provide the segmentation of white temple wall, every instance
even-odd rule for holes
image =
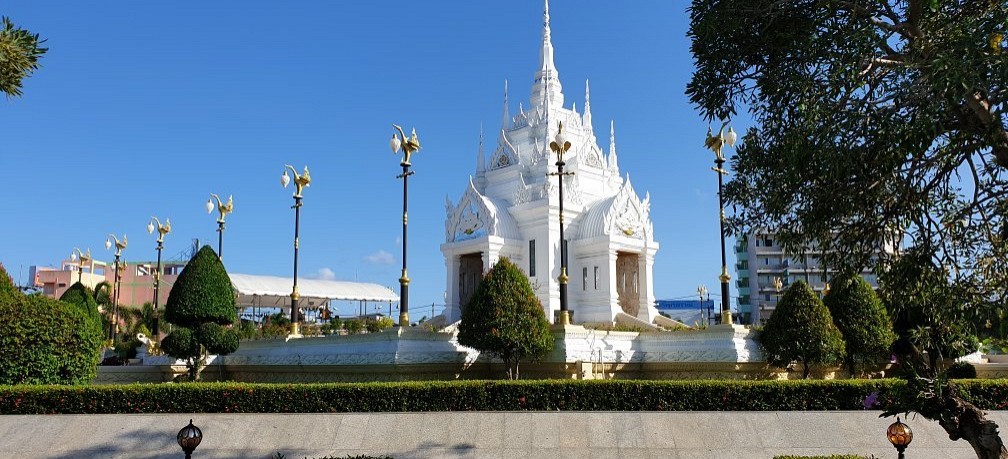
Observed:
[[[571,241],[569,249],[571,256],[569,262],[574,272],[569,286],[570,302],[570,308],[574,313],[574,322],[579,323],[611,323],[615,314],[612,301],[612,284],[608,281],[612,271],[609,267],[609,259],[608,240],[600,238],[594,241]],[[587,270],[587,289],[583,288],[583,275]],[[595,274],[596,267],[598,271],[598,279],[596,285]]]

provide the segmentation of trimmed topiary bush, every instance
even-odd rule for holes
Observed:
[[[890,347],[896,338],[890,317],[885,307],[872,288],[861,276],[854,274],[845,274],[833,280],[832,288],[823,301],[829,310],[834,323],[843,336],[845,344],[844,363],[853,378],[857,366],[875,363],[890,356]]]
[[[459,329],[458,340],[460,344],[494,355],[504,361],[510,378],[517,379],[519,362],[523,359],[539,357],[553,349],[554,340],[541,304],[535,295],[527,278],[520,269],[505,257],[501,257],[479,283],[472,297],[463,310]]]
[[[237,320],[234,289],[221,262],[211,247],[203,246],[187,264],[173,286],[165,306],[165,319],[178,326],[162,342],[162,350],[170,356],[186,360],[192,380],[198,379],[199,371],[205,359],[204,351],[219,354],[228,354],[237,350],[239,343],[238,331],[222,326],[234,324]]]
[[[843,358],[845,349],[842,335],[832,321],[829,311],[823,303],[804,281],[798,281],[787,289],[774,312],[757,338],[762,348],[767,362],[780,368],[788,368],[795,360],[803,365],[803,378],[808,378],[810,366],[820,364],[838,364]]]
[[[234,289],[224,267],[211,247],[204,245],[187,264],[173,285],[165,306],[165,319],[175,325],[194,328],[206,322],[213,322],[223,325],[233,324],[237,319],[235,305]]]
[[[60,298],[60,301],[75,305],[83,311],[87,315],[93,319],[97,327],[102,328],[101,316],[98,310],[98,305],[93,291],[79,282],[77,282],[67,289]]]
[[[962,379],[972,379],[977,377],[977,372],[975,367],[969,362],[960,361],[951,364],[946,372],[946,376],[949,378]]]
[[[199,341],[196,338],[194,333],[191,329],[183,327],[178,327],[168,335],[163,338],[161,342],[161,348],[164,353],[178,359],[194,359],[201,356],[201,350]]]
[[[214,354],[226,355],[231,353],[238,349],[239,345],[239,339],[238,334],[216,323],[208,322],[197,327],[195,335],[198,342],[205,346],[208,352]]]
[[[0,384],[87,384],[94,378],[103,340],[100,328],[95,326],[93,319],[77,306],[38,295],[25,296],[19,293],[0,299],[0,349],[8,350],[0,361]],[[0,277],[5,277],[6,273],[0,273]]]

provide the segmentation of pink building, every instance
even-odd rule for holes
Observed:
[[[114,280],[114,271],[109,263],[93,260],[83,266],[83,272],[79,272],[80,262],[72,260],[63,260],[59,268],[54,267],[32,266],[29,273],[34,286],[41,289],[44,295],[58,299],[70,286],[79,281],[91,288],[104,281],[113,284]],[[120,282],[119,305],[140,307],[147,302],[153,302],[156,262],[146,261],[126,261],[120,268]],[[162,269],[163,273],[159,293],[159,305],[164,305],[172,286],[185,265],[185,261],[162,261]]]

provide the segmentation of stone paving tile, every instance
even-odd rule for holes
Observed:
[[[354,449],[359,449],[367,445],[366,441],[372,415],[367,413],[354,413],[350,414],[344,414],[342,418],[336,434],[336,440],[331,446],[338,447]]]
[[[892,419],[879,419],[877,412],[787,412],[753,413],[722,412],[698,413],[516,412],[466,413],[264,414],[0,416],[0,449],[10,457],[43,458],[82,458],[179,459],[181,452],[174,440],[175,433],[193,417],[206,435],[195,456],[200,459],[223,458],[270,458],[275,451],[283,451],[289,459],[330,455],[388,454],[398,459],[425,458],[590,458],[594,457],[669,458],[770,458],[777,454],[875,454],[877,458],[895,455],[882,433]],[[917,459],[950,459],[975,457],[967,442],[952,442],[936,423],[913,417],[908,422],[916,434],[907,456]],[[1008,426],[1007,412],[992,412],[990,418]]]
[[[543,448],[550,449],[559,447],[560,430],[561,426],[550,416],[533,416],[531,423],[531,441],[530,446],[533,450]]]

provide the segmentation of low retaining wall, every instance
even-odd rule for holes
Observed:
[[[458,344],[456,331],[434,332],[417,328],[393,328],[379,333],[356,335],[244,341],[234,355],[212,356],[202,375],[203,379],[250,382],[340,382],[477,379],[500,378],[506,373],[500,362]],[[766,364],[750,329],[739,326],[716,326],[706,330],[648,333],[591,330],[577,325],[554,328],[556,343],[554,350],[539,362],[522,364],[519,369],[523,378],[580,379],[787,379],[789,374]],[[94,384],[165,382],[185,373],[185,366],[166,356],[145,356],[141,364],[118,367],[99,367]],[[976,364],[979,377],[990,378],[1008,377],[1007,363]],[[817,378],[833,378],[836,372],[834,368],[819,368],[812,373]]]

